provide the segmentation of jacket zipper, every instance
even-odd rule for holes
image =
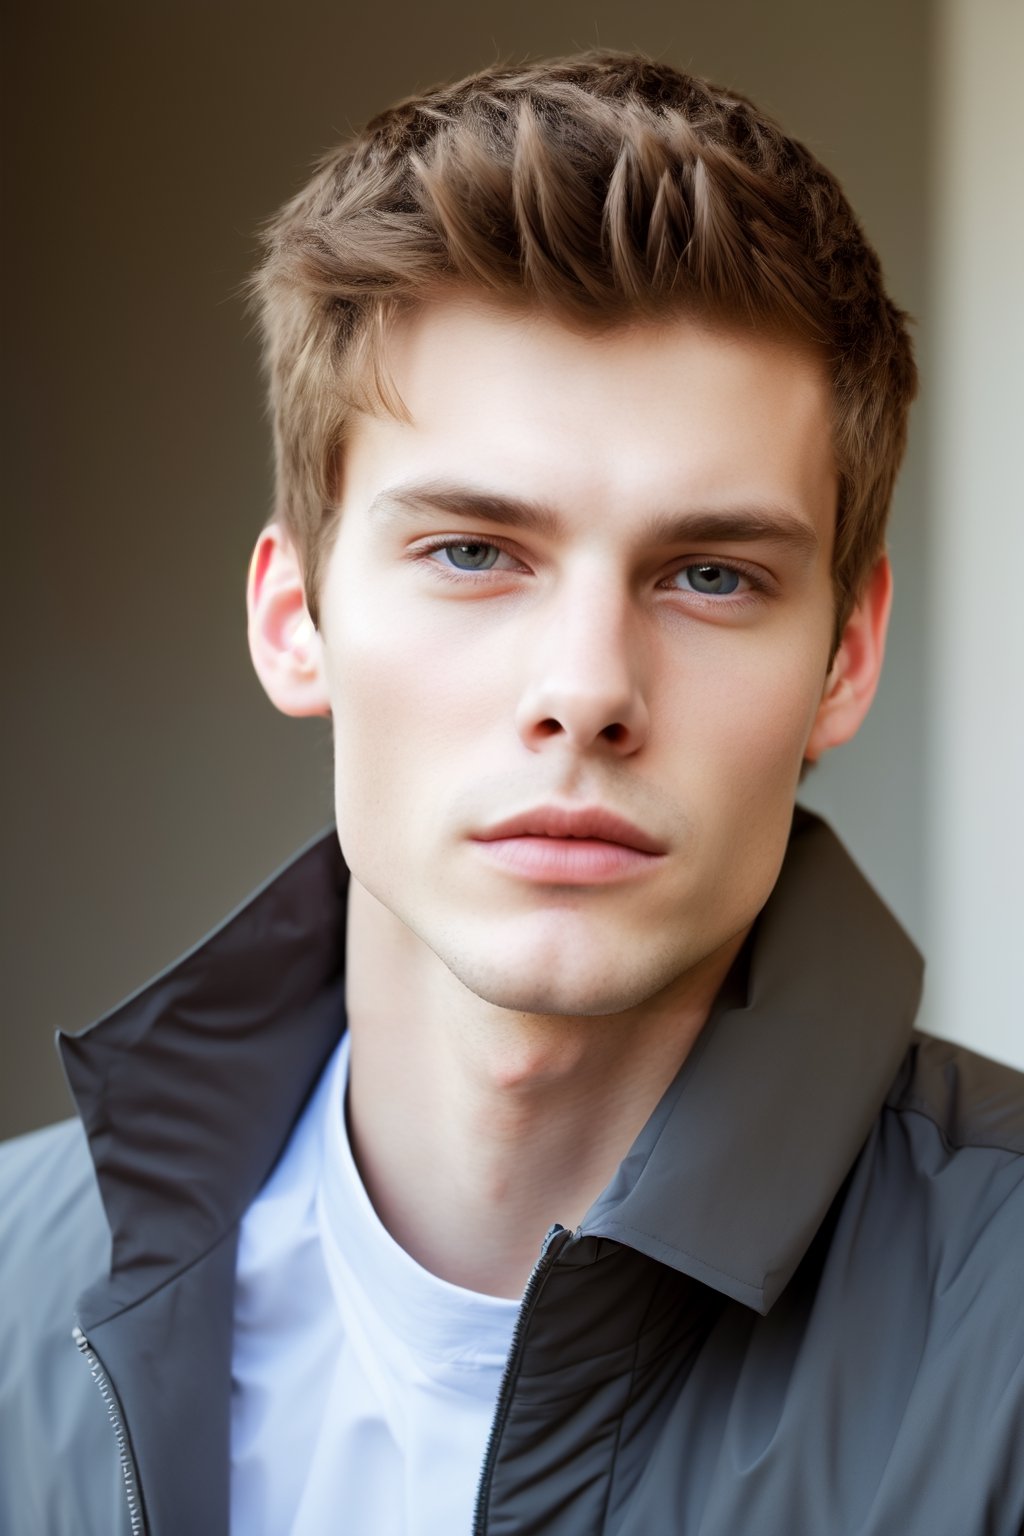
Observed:
[[[495,1413],[488,1438],[482,1470],[477,1490],[471,1536],[486,1536],[486,1506],[491,1484],[498,1445],[512,1400],[512,1383],[517,1371],[525,1330],[543,1282],[555,1259],[571,1238],[571,1234],[559,1224],[555,1224],[546,1235],[541,1252],[527,1283],[517,1317],[498,1395]],[[566,1241],[555,1242],[561,1234]]]
[[[145,1536],[145,1526],[140,1499],[137,1473],[124,1424],[120,1405],[113,1387],[103,1365],[80,1326],[73,1327],[72,1336],[90,1368],[92,1376],[98,1388],[116,1438],[119,1459],[130,1520],[131,1536]]]

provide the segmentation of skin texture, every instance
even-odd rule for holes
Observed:
[[[705,329],[687,318],[587,335],[546,317],[489,308],[466,298],[435,302],[399,324],[390,343],[390,373],[410,418],[358,415],[345,446],[338,533],[325,570],[319,634],[308,622],[297,555],[279,526],[264,530],[249,575],[250,638],[255,666],[273,702],[290,714],[333,714],[338,832],[351,871],[348,1002],[353,1047],[348,1116],[358,1163],[381,1219],[414,1257],[449,1280],[477,1289],[517,1295],[552,1221],[575,1226],[614,1170],[698,1035],[718,987],[778,876],[802,763],[852,736],[868,710],[880,670],[890,595],[888,562],[879,561],[830,666],[833,596],[830,574],[837,490],[824,371],[813,355],[776,339]],[[526,878],[494,860],[478,838],[500,821],[542,805],[610,809],[642,829],[660,850],[603,883]]]

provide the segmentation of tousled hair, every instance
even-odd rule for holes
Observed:
[[[265,226],[263,261],[250,282],[262,324],[276,452],[276,511],[296,545],[314,623],[323,566],[335,530],[339,456],[350,417],[356,408],[402,410],[385,373],[389,325],[402,313],[458,287],[500,303],[523,304],[590,328],[682,314],[793,339],[816,350],[828,369],[839,492],[833,569],[838,635],[884,545],[885,525],[917,380],[906,316],[885,294],[879,262],[833,174],[744,97],[641,56],[591,51],[568,59],[492,69],[400,102],[321,160],[311,182]]]

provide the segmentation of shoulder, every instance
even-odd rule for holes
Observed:
[[[0,1403],[16,1385],[20,1393],[28,1380],[47,1376],[47,1362],[75,1363],[71,1338],[78,1295],[109,1268],[110,1238],[84,1131],[76,1119],[0,1144],[0,1291],[7,1304],[0,1312]]]
[[[871,1163],[878,1198],[888,1209],[889,1232],[932,1295],[932,1307],[975,1316],[985,1332],[997,1329],[1020,1361],[1024,1354],[1024,1074],[945,1040],[916,1035],[880,1117]]]
[[[0,1290],[7,1304],[0,1312],[0,1397],[13,1377],[23,1380],[32,1360],[38,1361],[52,1349],[65,1356],[69,1349],[77,1296],[106,1270],[109,1262],[109,1235],[83,1130],[77,1121],[70,1121],[0,1144]]]
[[[77,1295],[104,1272],[109,1262],[109,1234],[84,1133],[78,1121],[70,1121],[0,1144],[0,1287],[6,1300],[16,1302],[0,1313],[0,1362],[11,1348],[19,1355],[24,1344],[16,1348],[12,1328],[20,1340],[42,1339],[57,1325],[69,1337]]]
[[[916,1032],[902,1068],[887,1099],[887,1108],[899,1117],[921,1116],[948,1152],[981,1148],[1005,1154],[1009,1160],[1024,1159],[1024,1074],[955,1043]]]
[[[105,1221],[84,1131],[75,1119],[0,1144],[0,1264],[9,1276],[12,1268],[24,1262],[35,1269],[33,1255],[61,1253],[66,1258],[85,1249],[91,1257],[102,1257]],[[83,1276],[82,1285],[95,1276]]]
[[[0,1142],[0,1182],[9,1187],[11,1180],[20,1181],[24,1175],[31,1176],[37,1172],[46,1177],[58,1169],[83,1168],[91,1165],[84,1131],[76,1117]]]
[[[72,1338],[78,1294],[105,1272],[109,1262],[109,1235],[83,1130],[75,1120],[0,1144],[0,1294],[5,1300],[0,1319],[0,1529],[97,1532],[121,1528],[111,1517],[119,1490],[111,1476],[113,1438],[87,1366]]]

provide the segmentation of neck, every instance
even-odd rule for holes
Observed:
[[[716,994],[746,935],[740,934],[665,992],[640,1007],[607,1017],[569,1017],[517,1013],[489,1004],[465,988],[420,940],[352,878],[349,897],[346,998],[352,1046],[347,1114],[355,1159],[377,1214],[396,1241],[426,1269],[469,1290],[511,1297],[520,1295],[551,1224],[575,1228],[605,1186],[694,1044]]]

